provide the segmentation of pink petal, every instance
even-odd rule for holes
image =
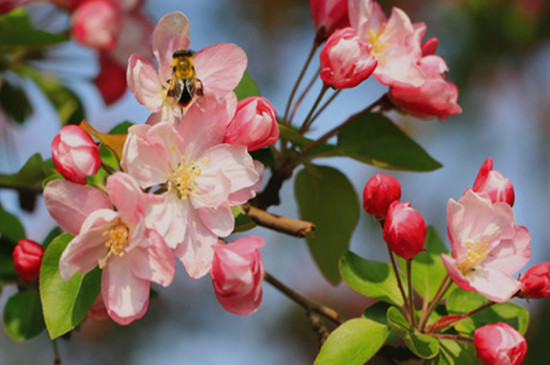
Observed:
[[[132,54],[128,60],[127,75],[127,80],[129,89],[134,95],[140,104],[145,106],[152,112],[158,112],[161,108],[163,103],[162,86],[167,80],[160,79],[156,68],[146,59],[136,54]]]
[[[62,180],[54,180],[47,184],[44,190],[44,201],[50,214],[64,230],[74,235],[78,234],[85,219],[94,211],[100,209],[111,209],[112,205],[106,194],[99,190],[89,187]]]
[[[126,325],[143,316],[147,310],[149,301],[150,281],[139,278],[134,275],[125,259],[114,256],[110,259],[108,264],[103,270],[101,286],[101,291],[105,306],[110,317],[119,324]]]
[[[231,208],[226,204],[216,208],[202,208],[198,209],[199,215],[204,225],[210,229],[213,233],[220,237],[224,237],[229,236],[232,232],[234,228],[235,219],[234,219]]]
[[[531,237],[525,226],[516,226],[516,233],[512,238],[502,240],[498,246],[490,252],[489,256],[483,261],[483,266],[493,269],[499,270],[510,275],[514,274],[526,265],[531,256],[531,249],[530,245]]]
[[[111,200],[118,210],[126,219],[130,219],[134,223],[138,223],[145,217],[145,205],[144,194],[137,182],[130,175],[120,172],[118,172],[108,177],[106,187]]]
[[[159,62],[159,75],[162,81],[168,80],[171,76],[171,66],[173,58],[172,56],[175,51],[182,49],[188,49],[190,44],[189,29],[190,26],[188,18],[181,12],[173,12],[161,18],[154,30],[152,43],[153,53]]]
[[[170,285],[173,280],[175,272],[175,263],[174,256],[161,235],[154,230],[149,229],[144,238],[148,243],[143,247],[137,247],[127,254],[127,259],[131,270],[134,275],[139,278],[155,282],[164,286]]]
[[[472,291],[476,292],[478,291],[471,286],[469,281],[462,273],[457,267],[458,264],[455,259],[445,254],[441,254],[442,261],[446,268],[449,275],[456,285],[462,289],[468,291]]]
[[[193,57],[198,78],[202,81],[206,92],[210,92],[221,95],[234,89],[240,81],[247,66],[247,58],[246,54],[241,48],[236,45],[227,43],[222,43],[205,48],[196,53]]]
[[[264,165],[260,162],[254,159],[254,164],[256,171],[260,177],[257,182],[257,183],[252,186],[244,188],[233,193],[231,193],[228,200],[228,204],[231,206],[240,205],[245,203],[256,196],[257,191],[261,190],[262,186],[263,175],[264,169]]]
[[[195,183],[197,184],[196,191],[189,196],[189,197],[194,208],[216,208],[227,201],[231,187],[231,182],[222,172],[210,169],[203,169],[202,174],[195,179]]]
[[[514,295],[521,287],[521,283],[508,274],[492,268],[484,267],[473,272],[467,276],[472,287],[478,292],[487,298],[496,302],[505,302],[511,299]]]
[[[161,196],[163,197],[154,202],[151,201],[148,207],[147,219],[147,226],[152,228],[162,235],[170,248],[175,248],[178,244],[182,242],[186,234],[187,226],[188,213],[191,208],[189,201],[181,201],[175,193],[170,192]]]

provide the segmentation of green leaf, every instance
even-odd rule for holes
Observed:
[[[23,45],[27,46],[36,45],[44,46],[56,44],[62,42],[68,41],[69,37],[65,35],[61,34],[50,33],[45,31],[34,29],[24,8],[18,8],[0,17],[0,46],[19,46]]]
[[[15,340],[27,340],[40,334],[45,328],[40,299],[39,294],[37,290],[25,290],[17,293],[9,298],[4,308],[4,326],[9,336]]]
[[[326,279],[336,286],[341,280],[338,266],[341,256],[348,250],[351,237],[359,218],[359,205],[357,195],[353,187],[345,176],[339,171],[331,167],[312,165],[312,168],[302,169],[298,174],[295,181],[295,194],[299,209],[301,219],[311,222],[316,225],[316,230],[308,235],[306,239],[314,260]]]
[[[113,127],[108,133],[111,134],[127,134],[130,127],[134,125],[135,124],[129,121],[125,121],[123,122],[122,122]]]
[[[303,136],[296,130],[288,127],[280,123],[279,124],[280,138],[289,141],[298,147],[303,148],[312,143],[314,141]]]
[[[85,117],[85,112],[83,104],[77,94],[67,87],[59,83],[59,81],[53,78],[48,78],[42,77],[37,84],[41,88],[56,110],[62,125],[71,124],[79,124]]]
[[[366,318],[385,325],[389,326],[386,313],[391,305],[385,302],[379,301],[366,308],[363,315]],[[390,343],[398,338],[396,334],[390,331],[390,332],[385,342]]]
[[[3,239],[7,240],[15,246],[20,240],[26,237],[25,229],[16,216],[8,212],[0,205],[0,235]]]
[[[424,359],[434,358],[439,353],[439,343],[436,338],[423,334],[415,330],[409,323],[401,311],[396,307],[391,306],[388,310],[387,314],[388,322],[392,331],[402,338],[407,347],[416,355]]]
[[[473,335],[475,329],[490,323],[505,322],[515,328],[523,334],[526,332],[529,321],[529,312],[523,307],[514,303],[508,302],[504,303],[497,303],[475,314],[455,323],[454,328],[461,333],[465,335]],[[474,292],[465,291],[457,287],[451,294],[447,301],[447,309],[449,314],[464,314],[476,309],[489,302],[481,295]]]
[[[74,236],[67,234],[63,234],[51,242],[44,254],[39,277],[40,296],[42,302],[46,326],[52,339],[69,332],[83,320],[100,292],[101,271],[97,268],[84,275],[78,272],[66,282],[59,273],[59,260],[62,253]]]
[[[362,295],[400,306],[404,304],[403,298],[398,288],[397,281],[392,266],[387,263],[368,260],[362,258],[351,252],[347,252],[342,258],[340,264],[340,268],[342,276],[347,285]]]
[[[60,227],[56,226],[49,232],[44,240],[43,239],[42,246],[44,250],[45,250],[52,241],[63,233]]]
[[[384,343],[388,335],[389,331],[388,327],[377,322],[364,318],[356,318],[346,322],[334,330],[323,345],[314,363],[316,365],[362,365],[374,356]]]
[[[0,187],[24,187],[37,192],[42,191],[42,182],[47,178],[57,174],[56,170],[51,167],[43,161],[41,155],[37,153],[31,156],[23,166],[17,173],[0,178]]]
[[[465,348],[464,345],[454,340],[448,339],[439,339],[440,347],[439,355],[436,357],[425,362],[425,365],[482,365],[482,363],[479,359],[471,357],[469,353]]]
[[[237,86],[234,90],[237,96],[238,100],[241,100],[247,97],[254,96],[260,96],[260,92],[258,87],[256,83],[250,75],[245,71],[241,80]]]
[[[33,109],[23,89],[15,86],[4,80],[0,87],[0,104],[7,117],[17,123],[22,124],[32,113]]]
[[[7,240],[0,236],[0,287],[4,280],[10,281],[18,279],[18,275],[14,267],[12,254],[15,244]]]
[[[379,113],[371,113],[360,117],[339,131],[337,149],[350,157],[362,162],[384,168],[418,171],[431,171],[440,168],[442,165],[427,154],[425,150],[402,131],[387,118]]]
[[[238,232],[242,232],[247,231],[255,227],[256,225],[254,221],[252,221],[242,208],[241,206],[233,206],[231,208],[233,215],[235,219],[235,227],[232,233]]]
[[[263,164],[266,169],[274,166],[274,162],[275,162],[273,154],[270,149],[271,148],[265,147],[267,148],[263,148],[253,151],[249,152],[253,159],[259,161]]]

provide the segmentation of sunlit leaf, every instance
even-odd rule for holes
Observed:
[[[26,11],[24,8],[19,8],[1,16],[0,17],[0,46],[38,45],[43,46],[56,44],[62,42],[68,41],[69,37],[63,34],[51,33],[33,28]]]
[[[301,170],[298,174],[295,181],[295,194],[299,209],[301,219],[311,222],[316,225],[316,230],[306,237],[309,248],[316,263],[327,280],[334,284],[340,283],[339,263],[341,256],[348,250],[351,237],[359,218],[359,205],[357,195],[353,187],[345,176],[335,168],[324,166],[313,166],[310,168]]]
[[[38,153],[31,156],[17,173],[0,178],[0,187],[24,187],[38,192],[42,190],[42,182],[47,178],[58,174],[54,169],[44,162],[41,156]]]
[[[233,215],[235,219],[235,227],[233,232],[242,232],[247,231],[255,227],[257,225],[249,217],[242,208],[241,206],[233,206],[231,208]]]
[[[388,309],[387,316],[389,325],[392,331],[402,338],[407,347],[416,355],[424,359],[434,358],[439,353],[439,343],[436,338],[423,334],[415,330],[407,320],[401,310],[395,307],[391,307]]]
[[[247,97],[254,96],[260,96],[260,92],[258,87],[256,83],[250,75],[245,71],[241,80],[237,86],[234,91],[237,96],[238,100],[241,100]]]

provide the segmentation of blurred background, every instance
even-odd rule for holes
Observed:
[[[448,79],[458,84],[463,113],[444,122],[419,120],[394,113],[389,115],[445,167],[430,173],[388,172],[400,180],[403,186],[402,200],[410,202],[439,233],[446,243],[446,206],[449,198],[458,199],[466,188],[471,187],[483,160],[492,155],[496,169],[514,182],[516,223],[527,226],[532,236],[533,257],[527,266],[550,260],[550,229],[548,209],[550,202],[550,6],[546,0],[397,0],[381,2],[388,15],[393,5],[404,9],[414,22],[424,21],[428,28],[426,38],[436,36],[440,40],[438,52],[449,64]],[[317,353],[317,337],[303,311],[268,284],[264,282],[264,300],[258,312],[248,317],[241,317],[225,312],[216,299],[208,277],[198,280],[189,279],[180,265],[174,283],[168,288],[154,287],[160,295],[152,300],[145,318],[122,328],[109,321],[87,320],[68,340],[59,341],[63,364],[310,364]],[[197,50],[212,44],[224,42],[236,43],[247,52],[249,63],[247,71],[258,83],[262,95],[268,98],[282,116],[288,95],[312,44],[314,33],[307,0],[157,1],[146,0],[144,8],[154,25],[164,14],[178,10],[184,12],[191,21],[191,49]],[[334,307],[347,317],[358,316],[369,303],[342,284],[335,288],[325,281],[311,260],[305,241],[256,228],[251,233],[263,236],[267,244],[261,251],[268,272],[306,296]],[[142,124],[150,113],[129,92],[108,107],[90,81],[100,71],[95,52],[72,43],[58,46],[39,67],[63,79],[82,100],[87,121],[102,132],[125,120]],[[17,125],[0,119],[0,173],[14,172],[35,152],[50,157],[50,143],[61,126],[56,113],[33,83],[23,82],[34,110],[25,123]],[[317,135],[369,104],[387,90],[372,79],[352,90],[344,91],[322,115],[312,134]],[[52,364],[52,347],[46,334],[25,342],[15,342],[0,330],[0,364]],[[540,364],[550,361],[547,345],[550,323],[550,300],[520,303],[529,307],[531,316],[527,337],[529,349],[525,364]],[[362,256],[387,261],[387,253],[378,224],[362,211],[359,224],[353,236],[351,250]],[[40,201],[33,213],[20,211],[15,193],[1,189],[0,201],[5,208],[21,217],[30,239],[40,242],[54,225]],[[317,162],[340,167],[351,180],[359,197],[368,178],[381,170],[342,158]],[[49,5],[32,4],[29,8],[35,19],[53,28],[66,26],[68,19],[48,9]],[[292,181],[287,181],[282,190],[282,204],[269,210],[285,216],[298,217]],[[299,121],[305,117],[321,85],[318,81],[310,98],[305,100],[295,119]],[[0,308],[15,289],[7,287],[0,298]],[[317,67],[314,63],[305,79],[312,77]]]

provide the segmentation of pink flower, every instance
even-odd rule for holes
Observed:
[[[491,157],[488,157],[483,164],[479,171],[473,186],[472,191],[479,193],[487,193],[490,199],[494,203],[498,201],[506,202],[512,207],[515,199],[513,186],[511,180],[508,178],[504,178],[500,172],[496,170],[493,170],[493,161]]]
[[[409,202],[394,201],[389,207],[383,229],[383,237],[391,250],[396,254],[404,259],[409,260],[413,258],[422,251],[427,232],[427,229],[422,215],[411,207]]]
[[[123,68],[125,75],[128,64],[129,58],[133,53],[137,53],[149,60],[153,60],[153,55],[150,44],[154,26],[146,15],[138,11],[133,11],[128,13],[123,13],[121,21],[121,29],[118,35],[118,41],[114,48],[107,54],[111,59],[117,62],[119,66]]]
[[[534,298],[536,299],[545,297],[550,295],[550,262],[544,262],[531,267],[520,277],[521,287],[521,291],[520,296],[524,298]]]
[[[27,239],[21,239],[12,252],[13,260],[13,264],[17,272],[22,279],[27,281],[36,278],[39,274],[41,264],[44,251],[42,246],[35,242]]]
[[[515,225],[515,218],[513,210],[507,203],[499,202],[493,203],[483,195],[467,190],[464,196],[457,202],[450,198],[447,209],[447,228],[452,250],[453,257],[442,254],[443,261],[450,276],[459,287],[465,290],[478,292],[487,298],[496,302],[504,302],[510,299],[520,288],[520,283],[511,276],[524,266],[531,256],[530,241],[531,237],[525,227]]]
[[[95,175],[100,166],[101,162],[98,151],[99,147],[93,141],[89,135],[77,125],[68,125],[61,128],[60,133],[52,140],[52,157],[55,168],[68,180],[80,184],[86,184],[86,177]]]
[[[59,265],[61,275],[66,281],[78,271],[86,273],[98,266],[102,269],[101,295],[109,316],[118,323],[124,325],[128,324],[144,315],[148,306],[151,280],[166,287],[172,282],[175,271],[175,263],[172,253],[159,233],[145,225],[149,194],[143,193],[138,185],[129,175],[118,172],[108,178],[106,187],[108,196],[96,189],[59,180],[49,183],[43,191],[47,208],[61,226],[70,228],[70,233],[74,233],[78,226],[77,234],[62,254]],[[73,210],[79,214],[69,214]],[[90,205],[83,204],[90,201]]]
[[[183,115],[183,110],[178,104],[174,97],[168,95],[169,80],[172,76],[172,69],[173,53],[178,50],[188,49],[190,44],[189,31],[189,22],[186,16],[179,12],[174,12],[161,18],[153,33],[153,53],[158,61],[158,70],[147,60],[136,54],[132,54],[129,60],[127,71],[128,86],[138,101],[153,113],[148,120],[149,125],[162,121],[173,122],[180,120]],[[224,99],[238,84],[241,79],[247,64],[247,56],[241,48],[232,44],[218,44],[203,49],[192,56],[197,78],[201,81],[204,94],[212,94]]]
[[[99,59],[100,67],[100,71],[94,80],[94,82],[106,105],[110,105],[120,99],[124,94],[127,89],[126,76],[125,69],[122,67],[110,57],[108,55],[102,54]]]
[[[102,51],[111,51],[116,45],[121,24],[121,13],[119,7],[114,3],[107,0],[91,0],[82,4],[76,9],[72,15],[72,22],[73,24],[71,32],[72,37],[80,43],[89,47]]]
[[[330,36],[335,31],[340,28],[349,27],[348,4],[348,0],[310,0],[310,6],[312,18],[317,32],[316,41],[320,43]]]
[[[321,69],[320,76],[325,84],[334,88],[339,89],[355,87],[370,76],[376,67],[377,63],[376,58],[370,55],[372,47],[364,40],[356,35],[353,28],[347,27],[336,31],[329,37],[320,54]]]
[[[397,200],[399,201],[401,194],[401,185],[398,180],[391,176],[386,174],[379,173],[371,177],[365,185],[363,193],[363,206],[365,211],[380,220],[385,219],[390,204]]]
[[[504,322],[500,322],[496,324],[489,324],[475,330],[474,335],[474,343],[477,355],[485,365],[517,365],[521,363],[527,354],[527,344],[525,338],[516,329]]]
[[[249,151],[253,151],[272,144],[279,138],[279,130],[276,112],[269,100],[263,97],[248,97],[238,102],[236,113],[226,129],[224,142],[229,144],[246,145]]]
[[[378,64],[372,75],[383,85],[419,86],[425,81],[418,63],[422,55],[420,41],[426,26],[422,23],[412,24],[406,13],[400,9],[394,7],[389,20],[384,13],[379,4],[371,0],[349,0],[349,14],[351,26],[355,29],[358,36],[364,39],[372,46],[370,55],[377,58]]]
[[[218,237],[228,236],[234,228],[234,219],[230,207],[244,203],[254,197],[263,171],[263,166],[253,161],[245,146],[222,144],[226,127],[234,106],[220,104],[211,96],[205,96],[202,106],[192,105],[179,125],[175,126],[170,123],[164,122],[153,125],[135,125],[129,129],[121,163],[122,168],[136,178],[140,185],[145,188],[162,184],[167,191],[158,197],[163,201],[152,205],[152,212],[150,218],[153,227],[164,236],[170,247],[175,248],[174,254],[179,257],[190,276],[197,279],[210,271],[213,254],[212,246],[217,242]]]
[[[264,273],[263,262],[258,249],[264,246],[264,241],[261,237],[255,236],[241,238],[228,244],[218,243],[213,246],[215,252],[210,273],[216,296],[223,308],[229,312],[240,315],[248,315],[254,313],[258,308],[262,299],[262,284]]]

